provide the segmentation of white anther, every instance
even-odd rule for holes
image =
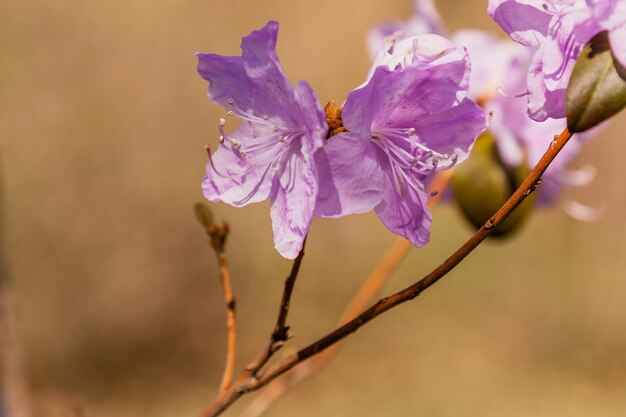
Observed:
[[[278,140],[280,141],[278,142],[285,143],[286,141],[286,137],[281,135],[282,136],[279,136]]]
[[[228,111],[227,115],[230,117],[232,117],[234,114],[234,112],[232,111]]]
[[[232,138],[234,139],[230,139],[230,143],[232,147],[236,149],[240,149],[241,147],[241,142],[236,139]]]
[[[264,115],[262,116],[263,120],[267,121],[269,118],[269,116],[268,115]]]
[[[271,167],[274,172],[278,172],[279,170],[279,164],[276,162],[274,162],[271,166]]]
[[[444,159],[449,159],[450,157],[450,155],[448,154],[443,154],[442,157]]]
[[[227,101],[228,104],[232,105],[234,102],[235,101],[231,98],[230,97]]]
[[[412,127],[408,129],[407,128],[407,133],[410,134],[411,134],[415,133],[416,129]]]
[[[279,127],[278,126],[274,126],[273,129],[274,132],[278,132],[279,131]]]
[[[224,143],[224,136],[220,135],[219,140],[220,143]]]
[[[226,122],[227,121],[223,118],[220,118],[219,121],[219,125],[220,127],[224,127]]]

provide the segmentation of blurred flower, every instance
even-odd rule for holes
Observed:
[[[502,28],[513,40],[526,46],[536,48],[528,75],[527,90],[529,95],[528,106],[529,115],[535,120],[542,121],[548,118],[564,118],[566,89],[575,63],[583,48],[595,35],[604,30],[609,30],[612,50],[623,66],[626,62],[626,0],[489,0],[488,12]]]
[[[393,38],[399,38],[404,39],[415,36],[425,34],[439,34],[443,35],[445,31],[443,23],[438,13],[433,0],[413,0],[413,17],[407,21],[398,20],[381,24],[369,32],[367,38],[367,46],[371,57],[374,58],[385,51],[389,52],[394,43]]]
[[[589,6],[595,19],[604,29],[609,31],[609,38],[613,54],[618,59],[622,66],[626,67],[626,0],[586,0]]]
[[[242,56],[224,56],[213,54],[198,54],[198,73],[209,82],[209,98],[227,110],[229,117],[236,116],[244,122],[229,134],[224,129],[226,122],[223,118],[219,120],[220,142],[218,150],[210,157],[202,187],[205,197],[211,201],[221,201],[239,207],[251,203],[269,199],[276,248],[285,258],[295,258],[300,250],[311,223],[318,190],[316,167],[314,160],[314,152],[323,146],[327,128],[323,112],[310,86],[301,80],[294,90],[285,76],[275,52],[278,28],[278,23],[270,22],[263,28],[253,32],[242,40]]]
[[[475,139],[486,127],[486,117],[481,108],[467,98],[469,63],[466,53],[441,36],[426,35],[403,40],[379,57],[367,83],[349,94],[341,114],[344,131],[330,138],[317,157],[320,182],[325,184],[319,194],[316,216],[335,217],[365,212],[374,209],[385,226],[395,233],[405,237],[418,247],[427,243],[430,235],[431,217],[427,204],[427,194],[424,184],[435,171],[447,169],[467,157]]]
[[[507,94],[524,91],[526,83],[526,75],[532,59],[532,50],[507,40],[499,40],[482,31],[474,30],[463,30],[455,33],[451,39],[456,43],[466,47],[472,63],[472,71],[470,79],[470,97],[478,101],[491,115],[489,130],[496,140],[499,155],[502,162],[510,169],[526,163],[529,168],[533,168],[546,151],[555,134],[564,130],[566,126],[566,119],[551,119],[541,122],[533,121],[527,114],[525,101],[520,97]],[[593,132],[581,135],[576,135],[560,153],[542,176],[543,181],[537,192],[537,202],[541,205],[550,205],[555,203],[565,187],[586,185],[593,179],[595,170],[589,166],[579,170],[569,170],[568,166],[578,154],[583,143],[593,136]]]
[[[496,142],[500,160],[508,169],[512,169],[526,163],[532,169],[547,149],[555,134],[561,132],[566,126],[565,119],[554,119],[538,122],[529,118],[525,99],[527,75],[536,49],[525,47],[509,40],[500,40],[480,30],[460,30],[451,35],[451,39],[455,44],[465,47],[471,60],[471,68],[468,97],[480,104],[491,115],[489,129]],[[571,170],[567,167],[577,155],[583,143],[595,134],[597,130],[581,135],[576,135],[557,157],[542,177],[543,182],[537,193],[537,202],[542,205],[554,204],[566,186],[581,186],[587,184],[593,179],[595,170],[588,166],[580,170]],[[441,29],[444,25],[432,25],[431,22],[442,22],[431,1],[427,0],[427,14],[423,15],[420,8],[416,6],[414,15],[407,23],[395,22],[397,30],[386,42],[379,39],[377,57],[384,55],[381,51],[402,39],[419,34],[419,30]],[[373,33],[381,33],[381,28],[373,30]],[[566,200],[565,204],[568,208],[572,203]],[[374,39],[372,34],[368,39]]]

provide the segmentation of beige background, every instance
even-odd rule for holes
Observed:
[[[205,163],[203,144],[217,140],[217,120],[224,112],[205,98],[206,84],[195,72],[195,51],[237,54],[241,37],[272,18],[281,21],[278,52],[290,80],[308,79],[321,100],[340,100],[363,79],[368,67],[363,35],[377,22],[410,16],[410,0],[230,1],[66,1],[5,0],[0,3],[0,167],[4,185],[5,225],[1,235],[7,247],[18,333],[21,338],[29,387],[39,417],[67,417],[82,408],[89,417],[196,416],[212,399],[220,377],[224,352],[223,310],[214,258],[191,212],[193,202],[203,199],[199,187]],[[576,222],[557,209],[537,213],[522,233],[510,241],[487,244],[423,297],[388,314],[355,335],[331,367],[284,398],[271,412],[271,416],[559,416],[626,416],[626,249],[624,136],[626,113],[586,147],[580,161],[595,163],[600,173],[593,186],[572,193],[579,201],[607,206],[605,217],[593,224]],[[333,221],[315,220],[290,320],[296,337],[285,350],[301,346],[330,329],[341,308],[394,238],[371,214]],[[267,204],[238,209],[214,204],[215,213],[229,221],[233,230],[229,247],[239,309],[240,365],[264,344],[274,317],[282,281],[290,265],[273,250]],[[440,262],[470,234],[453,207],[437,211],[431,246],[413,252],[384,292],[404,287]],[[486,15],[486,1],[438,1],[449,28],[476,27],[500,33]]]

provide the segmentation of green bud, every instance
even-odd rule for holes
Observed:
[[[509,198],[524,180],[530,171],[525,163],[513,168],[506,166],[500,159],[494,137],[488,131],[477,139],[469,158],[454,169],[451,180],[452,189],[455,201],[466,219],[477,229],[483,226]],[[532,194],[490,235],[496,237],[504,237],[519,229],[530,213],[534,205],[534,194]]]
[[[214,224],[214,220],[213,215],[210,209],[204,204],[200,203],[196,203],[194,206],[194,212],[199,223],[207,229]]]
[[[617,62],[611,51],[607,32],[605,31],[595,36],[586,46],[576,62],[568,85],[566,99],[566,112],[569,131],[573,133],[586,131],[611,117],[626,106],[626,69]]]

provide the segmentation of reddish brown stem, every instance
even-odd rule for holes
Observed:
[[[232,380],[236,355],[236,340],[235,299],[233,294],[228,264],[226,255],[224,251],[216,251],[219,265],[220,279],[224,292],[224,296],[227,312],[227,333],[228,335],[226,363],[220,387],[220,391],[224,391],[230,387]]]

